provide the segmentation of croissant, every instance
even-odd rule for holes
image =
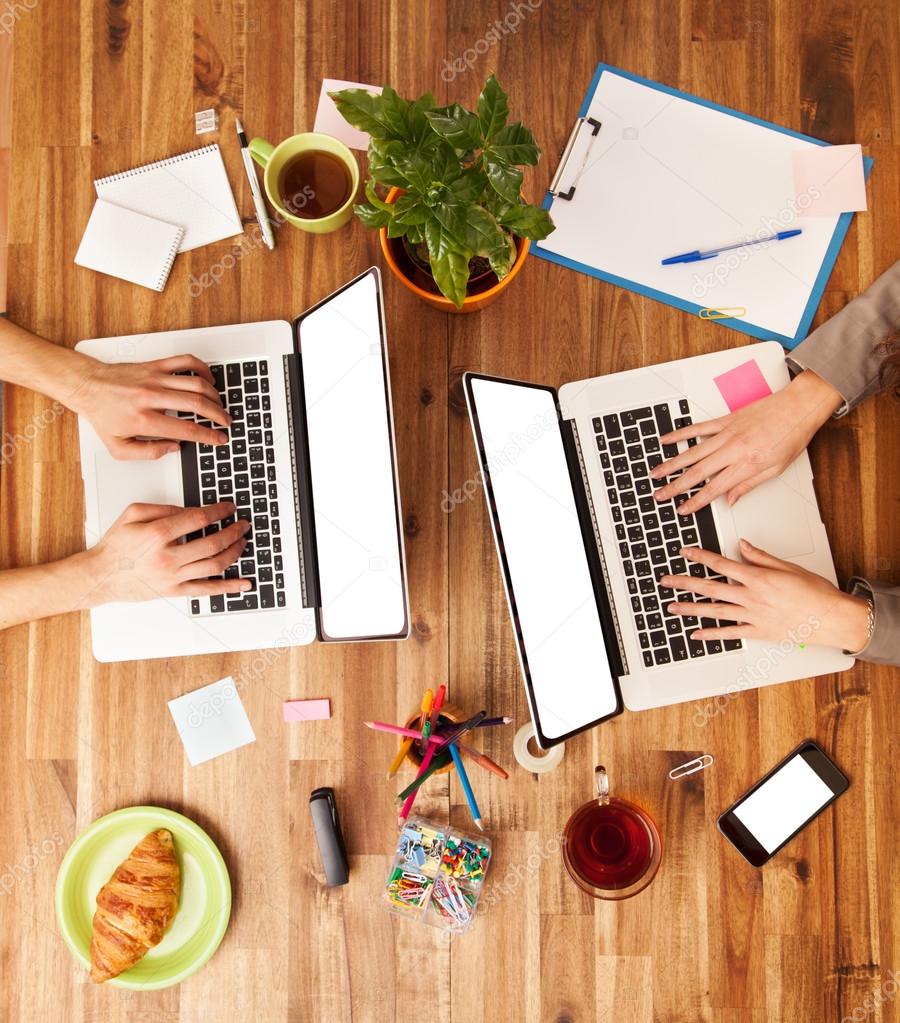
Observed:
[[[94,917],[90,956],[92,981],[101,983],[117,976],[134,965],[153,947],[161,941],[178,908],[180,885],[180,870],[171,833],[165,829],[159,829],[146,835],[119,866],[98,894]]]

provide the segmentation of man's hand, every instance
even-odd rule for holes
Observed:
[[[740,546],[743,563],[697,548],[683,548],[680,553],[686,560],[704,565],[733,581],[725,583],[693,575],[660,577],[660,586],[677,590],[683,599],[665,605],[668,613],[734,622],[729,626],[695,629],[689,636],[699,640],[754,639],[778,642],[804,624],[811,630],[804,642],[854,651],[860,651],[868,641],[868,607],[865,599],[847,594],[822,577],[776,557],[741,540]],[[712,602],[694,602],[692,594],[707,598]]]
[[[250,580],[208,578],[221,574],[239,558],[247,542],[248,521],[238,520],[209,535],[181,544],[178,539],[235,514],[235,505],[227,503],[187,509],[167,505],[135,504],[128,507],[96,546],[82,555],[87,565],[87,585],[81,607],[91,607],[114,601],[141,601],[170,596],[195,596],[244,592],[251,587]]]
[[[166,415],[166,411],[185,411],[226,428],[231,424],[231,417],[222,407],[210,370],[205,363],[191,355],[182,355],[145,363],[103,363],[85,356],[86,362],[80,364],[80,381],[64,402],[88,420],[113,456],[120,459],[153,459],[179,450],[179,442],[186,441],[216,445],[227,443],[226,434],[189,420]]]

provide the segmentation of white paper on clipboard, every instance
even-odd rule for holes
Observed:
[[[792,153],[815,147],[815,143],[604,70],[585,115],[602,123],[595,137],[586,121],[572,144],[556,191],[576,185],[571,201],[555,197],[550,210],[557,229],[540,243],[540,248],[632,285],[700,307],[747,309],[743,320],[763,330],[793,339],[809,302],[837,225],[838,217],[803,217],[804,197],[795,197]],[[711,260],[663,267],[660,260],[685,251],[710,249],[799,227],[804,234],[788,240],[743,248]]]

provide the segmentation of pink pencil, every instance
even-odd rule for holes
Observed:
[[[421,731],[392,724],[378,721],[367,721],[363,724],[372,729],[411,738],[421,738]],[[445,741],[443,737],[433,735],[429,737],[428,742],[435,745],[442,745]]]
[[[411,793],[402,806],[398,819],[400,824],[407,820],[414,802],[418,789]],[[436,745],[430,742],[423,758],[417,776],[421,776],[428,768],[435,753]],[[436,721],[443,703],[446,689],[442,685],[437,693],[433,707],[433,713]]]

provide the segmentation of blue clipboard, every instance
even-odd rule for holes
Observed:
[[[776,340],[790,351],[806,337],[854,214],[850,212],[840,215],[796,333],[792,338],[744,322],[739,318],[724,318],[711,320],[762,340]],[[681,98],[801,140],[825,147],[829,143],[755,117],[623,70],[601,62],[597,67],[579,112],[579,119],[586,116],[602,74],[608,72],[672,96]],[[539,257],[603,280],[698,316],[705,307],[584,264],[543,248],[538,243],[530,250]],[[868,179],[874,162],[871,157],[864,156],[864,175]],[[550,209],[554,197],[549,190],[541,206]]]

